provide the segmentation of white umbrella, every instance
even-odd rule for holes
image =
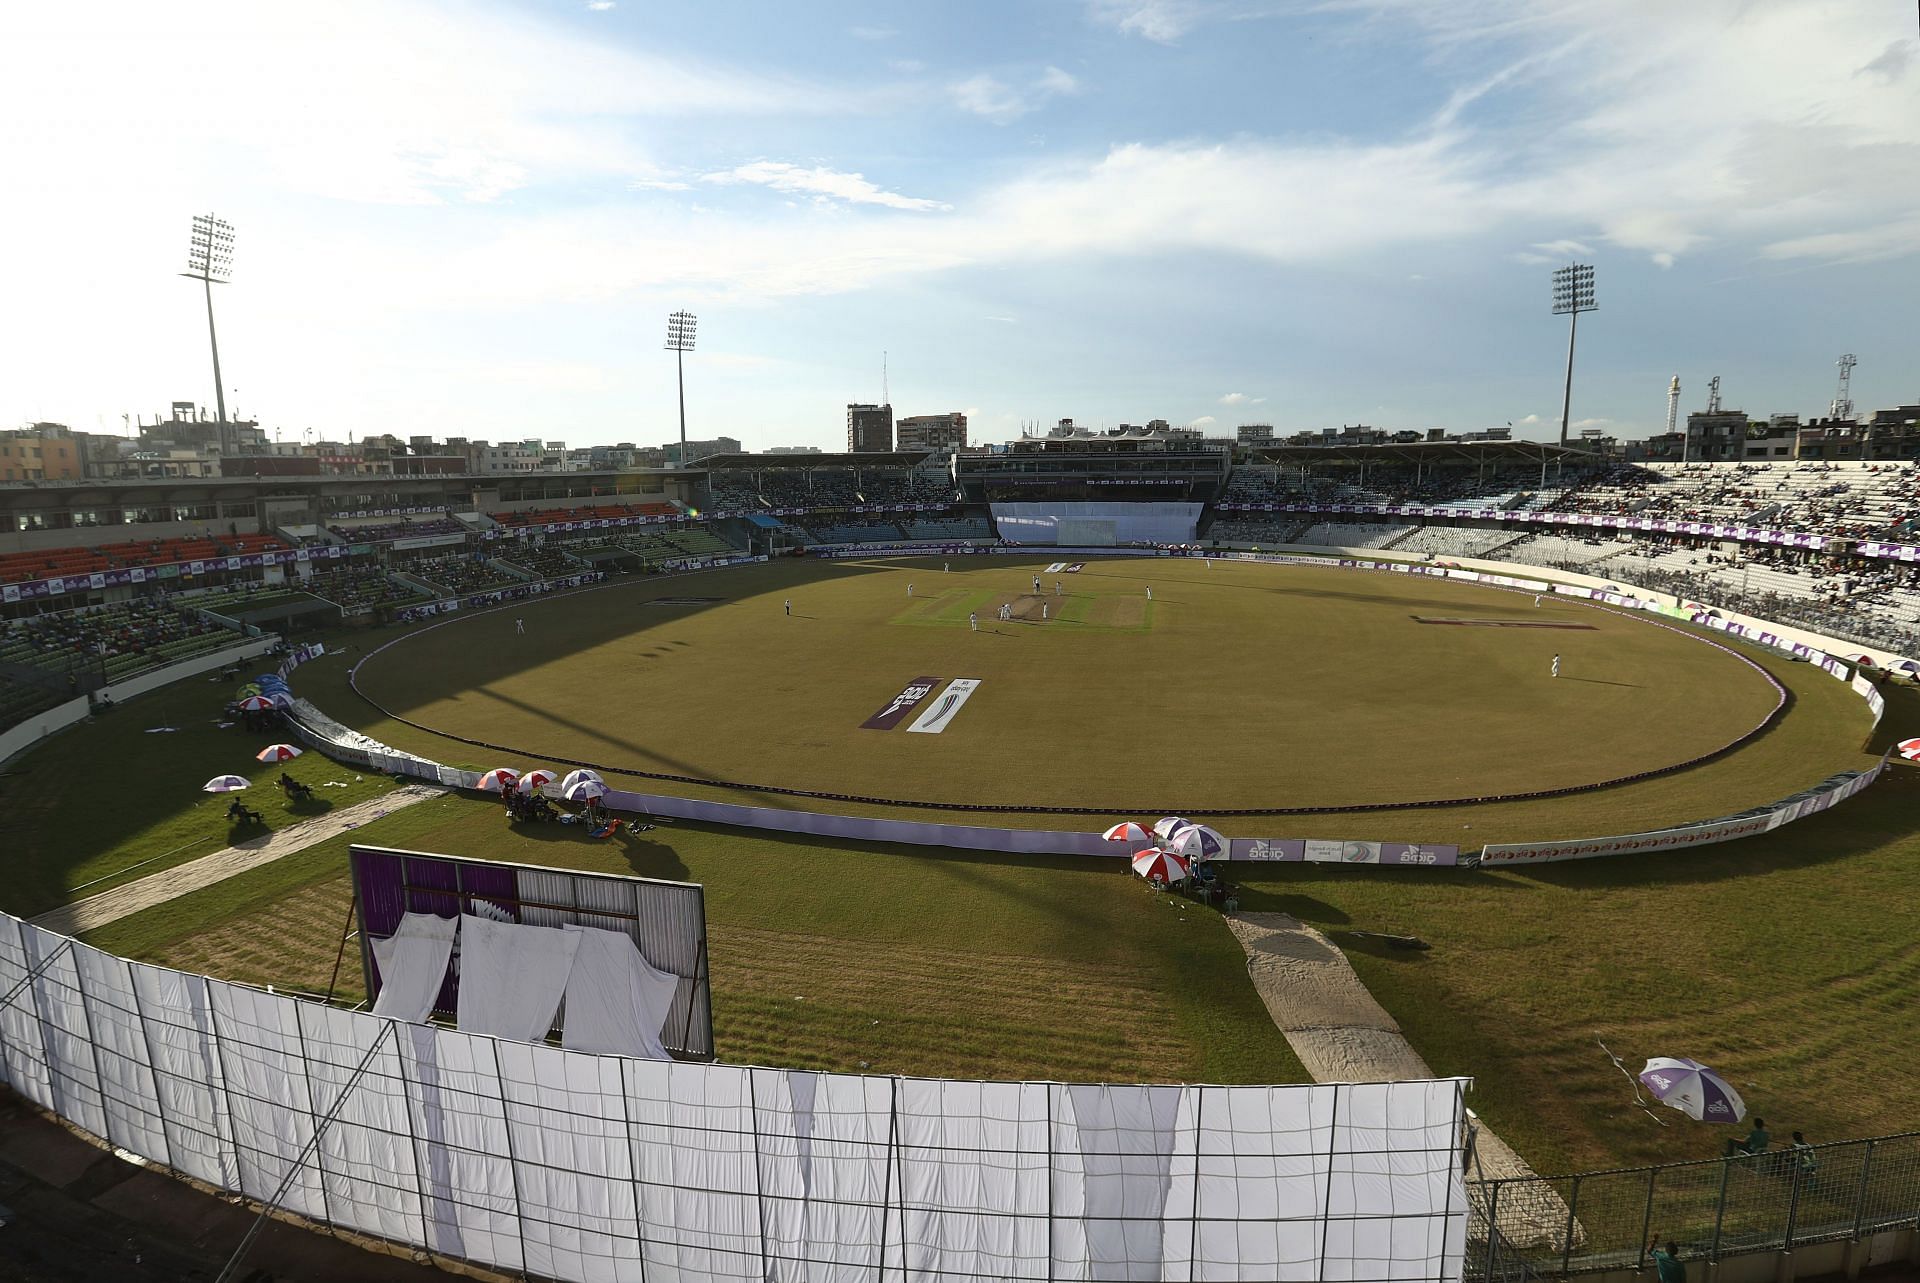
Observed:
[[[1745,1118],[1746,1110],[1741,1096],[1723,1077],[1702,1063],[1688,1058],[1659,1057],[1649,1059],[1639,1078],[1658,1100],[1698,1121],[1733,1124]]]
[[[567,790],[580,781],[587,780],[604,784],[604,780],[598,772],[588,768],[579,768],[569,772],[559,783],[564,797]]]
[[[1227,853],[1227,840],[1216,830],[1208,826],[1195,824],[1179,830],[1165,845],[1166,849],[1190,861],[1220,858]]]
[[[202,786],[204,792],[219,794],[244,790],[250,787],[250,781],[240,776],[228,774],[215,777]]]
[[[562,797],[568,801],[578,802],[605,797],[610,791],[606,785],[598,780],[585,779],[576,781],[571,786],[562,788]]]
[[[1191,827],[1191,821],[1175,816],[1166,816],[1157,821],[1153,827],[1154,835],[1165,842],[1186,828]]]

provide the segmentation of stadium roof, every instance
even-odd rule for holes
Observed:
[[[910,467],[925,461],[930,451],[920,450],[884,452],[766,454],[728,454],[707,456],[692,462],[686,470],[690,472],[701,471],[876,467]]]
[[[1376,463],[1428,464],[1454,462],[1485,464],[1600,463],[1604,457],[1592,451],[1553,443],[1525,441],[1424,441],[1412,443],[1388,443],[1373,445],[1262,445],[1249,448],[1252,455],[1272,461],[1295,464],[1323,462],[1361,464]]]

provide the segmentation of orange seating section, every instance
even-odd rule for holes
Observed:
[[[57,548],[0,554],[0,583],[14,583],[53,577],[74,576],[123,567],[161,565],[237,555],[249,555],[290,546],[276,536],[263,534],[187,536],[155,540],[114,543],[87,548]]]

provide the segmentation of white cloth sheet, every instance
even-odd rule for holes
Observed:
[[[406,913],[391,937],[370,939],[370,945],[381,979],[381,990],[371,1014],[416,1022],[426,1020],[443,985],[459,920],[420,913]]]
[[[580,938],[579,933],[549,928],[497,922],[463,913],[459,924],[462,943],[456,1018],[462,1032],[528,1041],[542,1038],[549,1029],[566,986]]]
[[[660,1033],[678,988],[678,977],[652,967],[625,933],[568,924],[563,930],[578,937],[578,947],[565,990],[566,1005],[562,1044],[565,1049],[659,1059],[669,1058]]]

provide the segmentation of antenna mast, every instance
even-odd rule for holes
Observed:
[[[883,391],[882,404],[890,408],[891,406],[887,364],[887,353],[883,349]]]
[[[1837,364],[1840,371],[1836,396],[1830,406],[1830,417],[1839,420],[1850,420],[1854,418],[1854,404],[1850,396],[1850,378],[1852,371],[1857,364],[1857,359],[1854,354],[1848,353],[1839,358]]]

